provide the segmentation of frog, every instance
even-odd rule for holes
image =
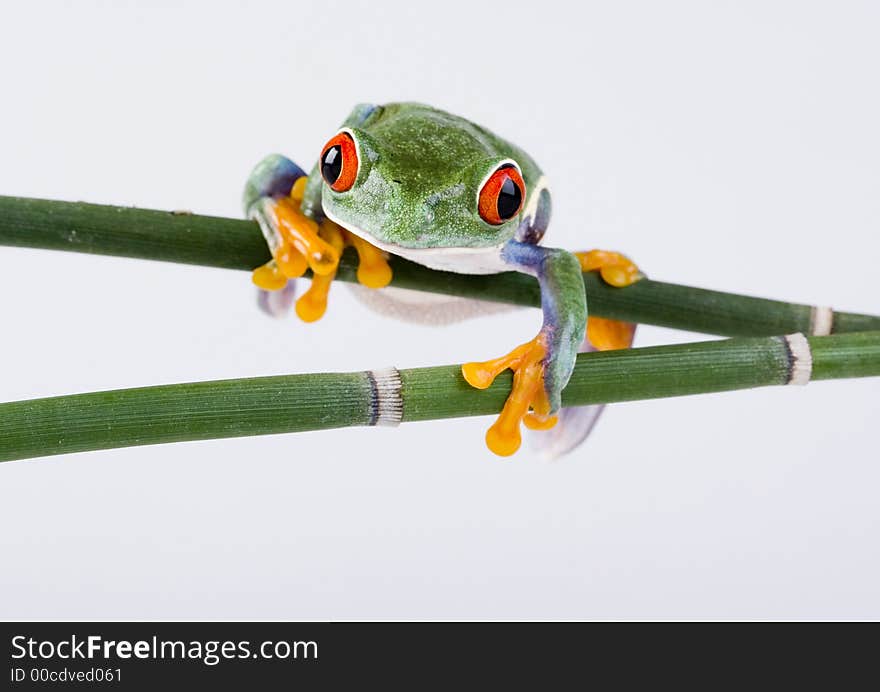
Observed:
[[[484,435],[487,447],[498,456],[512,456],[521,446],[523,428],[548,432],[563,420],[570,431],[564,436],[566,451],[580,443],[599,415],[596,406],[562,410],[562,392],[570,379],[579,351],[630,347],[636,325],[589,316],[582,272],[597,271],[605,282],[616,287],[628,286],[643,277],[638,267],[622,253],[600,250],[573,252],[543,244],[553,208],[547,176],[527,152],[482,126],[441,109],[418,103],[358,104],[326,142],[309,174],[282,154],[272,154],[259,162],[247,180],[243,200],[246,216],[257,221],[273,258],[252,272],[265,304],[272,292],[289,295],[291,282],[311,270],[311,286],[296,302],[296,314],[307,323],[319,319],[326,310],[329,291],[345,247],[354,246],[358,259],[357,281],[371,291],[391,291],[393,257],[401,257],[431,269],[466,274],[493,274],[514,271],[531,275],[539,282],[543,322],[536,336],[499,357],[462,364],[460,374],[469,386],[485,391],[504,370],[513,370],[512,386],[502,410]]]

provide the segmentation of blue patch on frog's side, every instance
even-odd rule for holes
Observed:
[[[549,190],[545,187],[537,194],[539,195],[534,214],[534,218],[530,215],[523,218],[516,232],[516,240],[522,242],[536,245],[540,243],[549,225],[552,207],[550,194]]]
[[[534,275],[543,286],[546,275],[544,261],[547,257],[548,250],[535,244],[513,240],[506,243],[501,250],[501,257],[504,262],[520,270],[524,270]],[[557,326],[560,310],[556,292],[549,290],[541,290],[542,309],[546,326],[553,328]]]
[[[345,125],[353,127],[357,127],[364,124],[372,116],[381,110],[380,105],[366,103],[356,105],[349,116],[346,120]]]
[[[561,403],[561,392],[570,376],[577,350],[583,341],[585,333],[587,314],[580,267],[576,258],[567,251],[511,240],[502,247],[500,258],[513,268],[532,274],[538,279],[541,287],[541,305],[543,313],[542,331],[549,337],[544,376],[545,389],[551,403],[551,410],[556,411]]]

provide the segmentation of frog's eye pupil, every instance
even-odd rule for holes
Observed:
[[[497,204],[497,213],[500,218],[506,220],[515,216],[520,207],[522,200],[522,193],[518,185],[509,177],[503,183],[499,192]]]
[[[356,146],[351,135],[346,132],[340,132],[327,143],[322,151],[320,159],[320,172],[326,183],[336,192],[345,192],[353,186],[357,176],[359,164]]]
[[[525,193],[525,184],[517,167],[511,164],[506,164],[494,171],[485,182],[479,194],[478,201],[478,208],[481,218],[488,223],[494,225],[499,225],[515,217],[521,209]]]
[[[321,164],[321,170],[323,178],[331,185],[337,181],[342,171],[342,154],[340,145],[335,145],[328,148],[324,153]]]

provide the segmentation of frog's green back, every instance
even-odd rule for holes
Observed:
[[[400,165],[418,176],[435,180],[438,170],[453,178],[462,170],[493,155],[502,158],[511,158],[519,164],[528,187],[534,184],[542,174],[537,165],[523,150],[479,125],[448,112],[421,104],[408,102],[389,104],[379,107],[367,124],[368,131],[384,143],[397,159]]]

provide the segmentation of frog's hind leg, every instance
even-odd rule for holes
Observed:
[[[274,318],[283,318],[288,316],[294,304],[296,295],[296,280],[287,280],[284,286],[278,290],[267,290],[257,287],[257,305],[262,312],[267,315]]]
[[[583,272],[598,271],[603,280],[610,285],[619,288],[625,287],[635,283],[644,276],[636,264],[627,257],[617,252],[601,250],[592,250],[573,253],[580,263]],[[634,338],[635,324],[591,316],[588,321],[587,330],[588,342],[597,350],[604,351],[631,347]]]

